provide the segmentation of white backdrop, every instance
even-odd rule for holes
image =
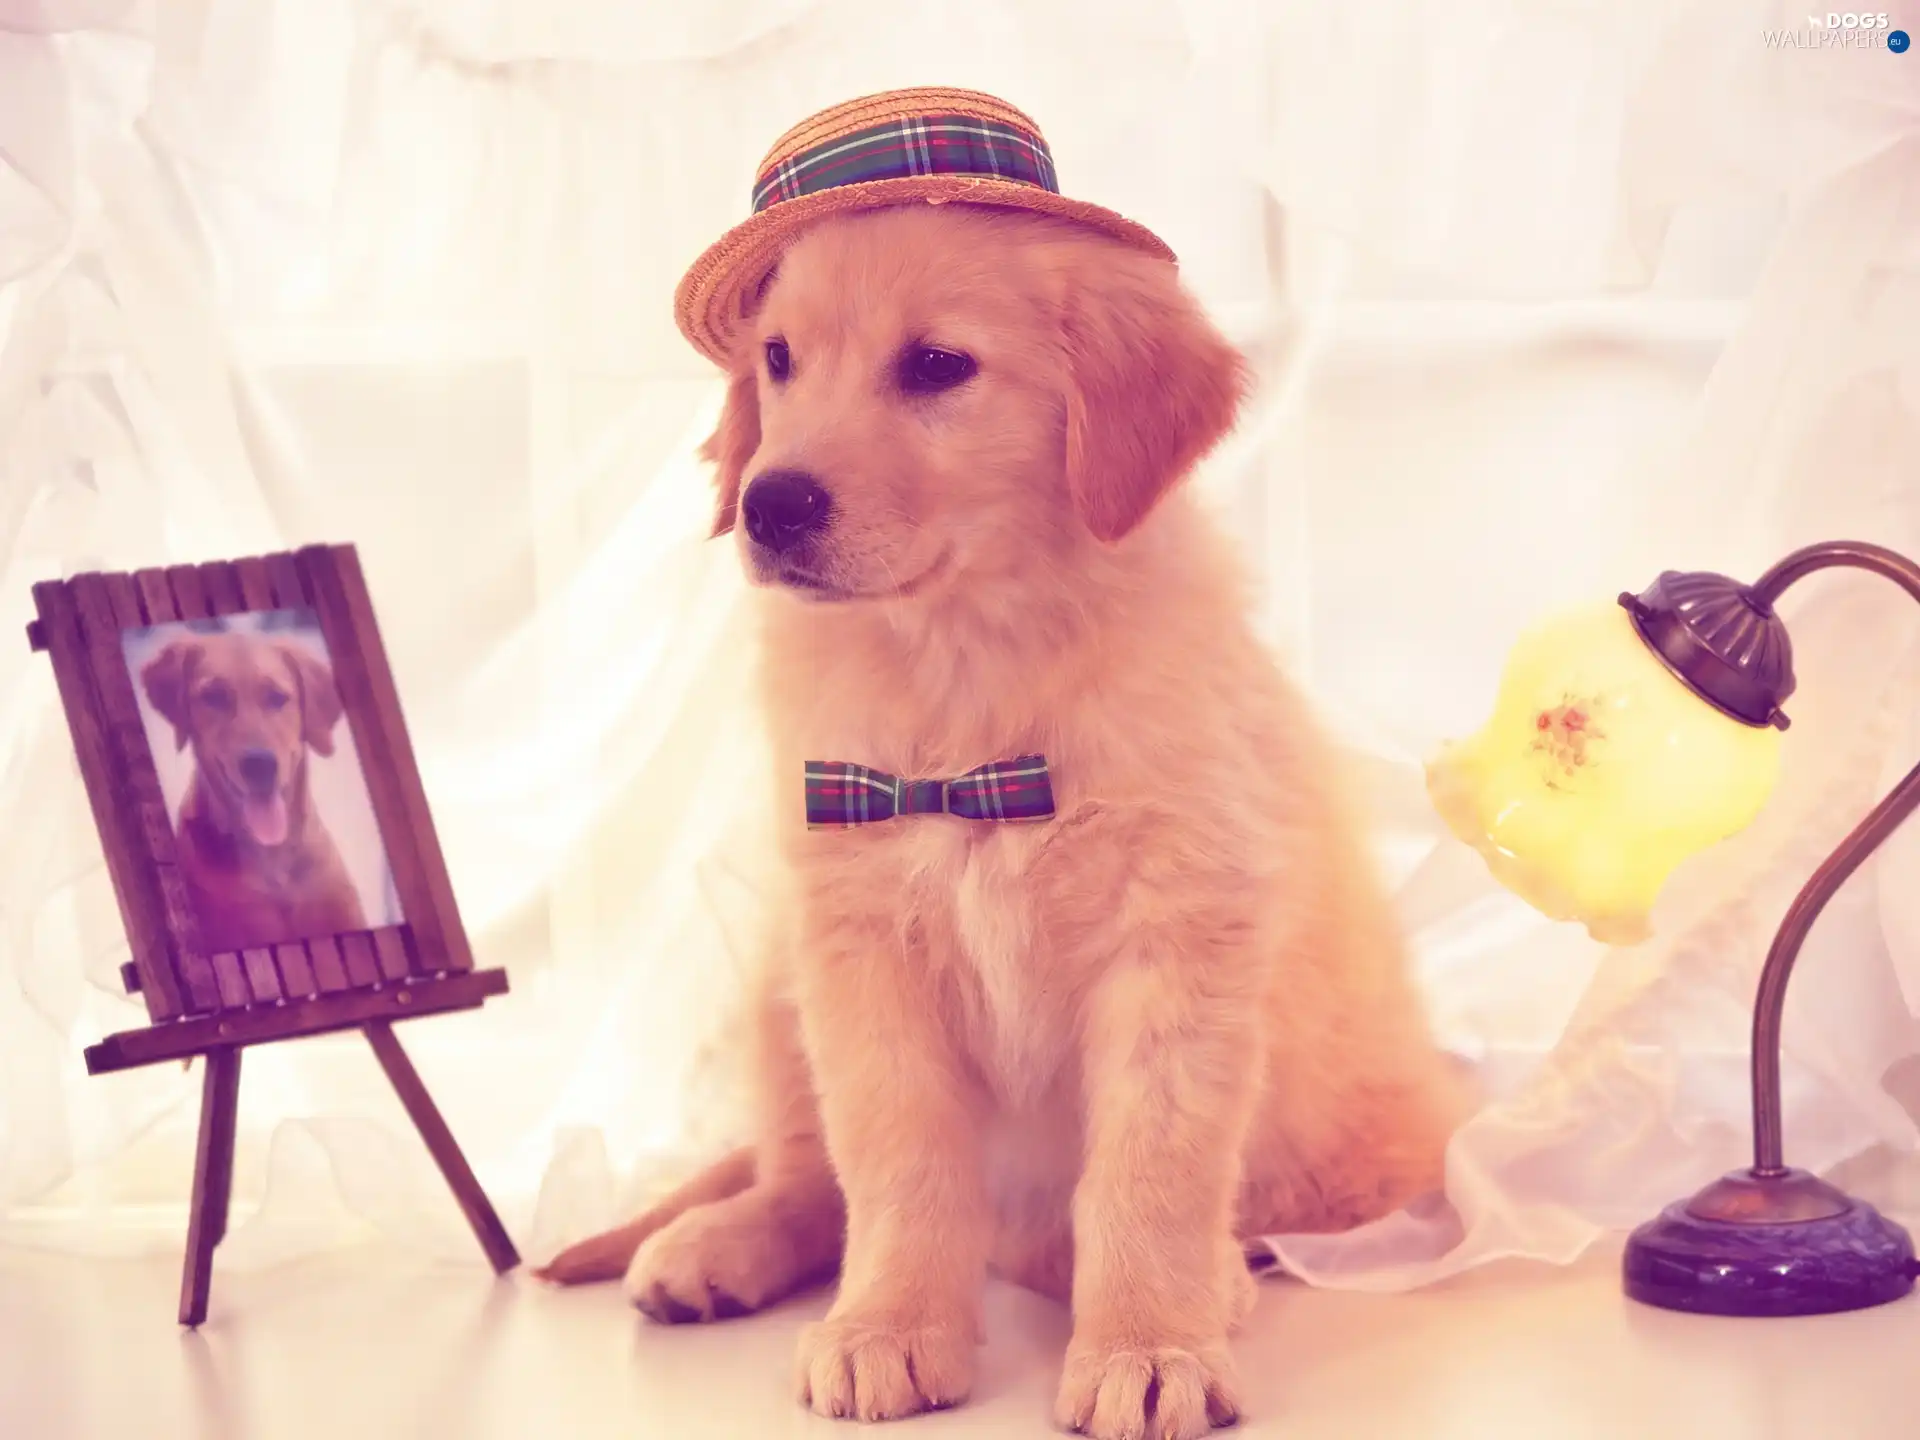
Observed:
[[[1768,43],[1767,30],[1805,28],[1800,0],[1384,0],[1366,7],[1259,0],[518,0],[0,0],[0,636],[20,636],[34,579],[345,539],[361,547],[468,929],[484,962],[512,970],[513,995],[478,1014],[412,1026],[407,1042],[530,1257],[608,1219],[736,1126],[724,1025],[755,916],[754,745],[740,585],[727,547],[703,543],[707,488],[691,452],[718,408],[716,378],[672,330],[669,294],[685,262],[745,210],[753,166],[773,136],[811,109],[876,88],[940,82],[994,90],[1040,120],[1067,188],[1154,226],[1265,379],[1241,430],[1201,477],[1259,568],[1264,628],[1366,764],[1382,847],[1444,1037],[1480,1066],[1491,1101],[1455,1141],[1448,1204],[1346,1237],[1280,1240],[1291,1267],[1322,1283],[1400,1288],[1508,1254],[1561,1262],[1744,1158],[1747,1005],[1772,924],[1821,854],[1920,751],[1920,616],[1889,585],[1843,575],[1792,594],[1801,683],[1780,793],[1755,827],[1681,872],[1649,945],[1607,952],[1499,892],[1426,810],[1418,766],[1437,742],[1481,722],[1508,642],[1545,607],[1638,587],[1665,565],[1752,574],[1793,544],[1843,535],[1920,548],[1920,55]],[[199,1080],[175,1067],[88,1080],[81,1045],[143,1014],[116,986],[124,945],[46,662],[13,642],[0,661],[0,1240],[72,1247],[177,1247]],[[1788,1011],[1788,1154],[1906,1208],[1920,1104],[1920,832],[1910,827],[1847,890],[1809,943]],[[480,1257],[362,1045],[351,1036],[253,1051],[247,1063],[232,1264],[266,1264],[375,1229],[464,1264]]]

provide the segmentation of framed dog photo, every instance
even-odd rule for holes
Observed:
[[[471,972],[472,963],[356,554],[344,545],[240,560],[118,574],[90,574],[36,587],[37,637],[50,653],[132,950],[131,980],[156,1022],[222,1016],[336,996],[380,993],[402,981]],[[131,1056],[88,1053],[94,1069]],[[302,1024],[324,1024],[327,1011],[300,1011]]]
[[[361,1027],[499,1270],[518,1259],[390,1028],[393,1020],[474,1007],[508,989],[504,970],[476,970],[433,825],[358,558],[352,546],[313,546],[295,552],[123,573],[91,573],[37,585],[29,642],[49,655],[132,953],[121,977],[145,1002],[151,1024],[109,1036],[84,1051],[91,1074],[204,1055],[209,1061],[182,1320],[194,1324],[205,1311],[206,1268],[225,1222],[240,1052],[245,1046]]]
[[[342,935],[393,930],[405,919],[351,726],[346,724],[331,653],[312,609],[272,609],[130,627],[120,636],[172,830],[180,869],[204,947],[213,954],[234,954]]]

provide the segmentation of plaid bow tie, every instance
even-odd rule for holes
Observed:
[[[809,829],[847,828],[913,814],[949,814],[970,820],[1026,822],[1049,820],[1055,811],[1046,761],[1042,755],[1028,755],[984,765],[953,779],[905,780],[878,770],[840,762],[806,762],[805,769],[806,818]]]

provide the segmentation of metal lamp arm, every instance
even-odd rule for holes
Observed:
[[[1754,1124],[1754,1174],[1766,1178],[1784,1176],[1780,1063],[1781,1030],[1787,983],[1803,943],[1822,910],[1855,870],[1920,804],[1920,767],[1918,763],[1839,845],[1808,880],[1787,911],[1773,940],[1759,980],[1754,1011],[1751,1059]],[[1751,588],[1752,599],[1769,610],[1784,590],[1811,573],[1836,566],[1863,569],[1890,579],[1920,603],[1920,565],[1893,551],[1863,542],[1830,542],[1799,549],[1771,567]]]

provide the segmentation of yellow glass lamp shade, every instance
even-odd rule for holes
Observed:
[[[1701,698],[1653,648],[1624,603],[1597,605],[1555,617],[1525,635],[1510,654],[1490,720],[1476,734],[1445,747],[1426,767],[1430,798],[1453,832],[1481,853],[1496,879],[1549,917],[1580,921],[1601,943],[1634,944],[1650,934],[1649,912],[1672,871],[1686,858],[1745,827],[1765,804],[1777,777],[1783,718],[1748,724]]]

